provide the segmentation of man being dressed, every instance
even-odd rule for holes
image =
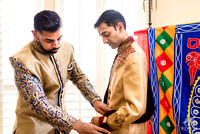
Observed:
[[[108,87],[105,95],[104,102],[113,110],[105,113],[105,115],[100,117],[93,117],[92,122],[94,124],[105,128],[113,132],[111,134],[146,134],[147,128],[146,121],[150,119],[154,111],[152,92],[150,93],[151,107],[147,107],[147,92],[148,82],[147,67],[147,63],[146,56],[143,51],[134,40],[132,36],[129,36],[126,30],[126,22],[123,16],[118,11],[112,10],[107,10],[100,16],[94,26],[98,31],[99,34],[102,38],[104,44],[108,44],[112,49],[117,49],[117,54],[114,60],[112,68],[110,72],[110,77]],[[149,112],[149,114],[145,113]],[[151,91],[151,89],[148,90]]]

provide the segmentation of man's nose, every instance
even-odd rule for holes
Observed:
[[[103,42],[105,45],[108,41],[106,38],[103,38]]]
[[[53,42],[52,47],[54,48],[58,48],[59,46],[59,42],[57,40]]]

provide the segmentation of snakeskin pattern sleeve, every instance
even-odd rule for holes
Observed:
[[[85,98],[86,99],[90,102],[93,107],[93,102],[96,100],[101,100],[101,97],[95,92],[94,88],[85,74],[82,72],[77,63],[74,59],[73,62],[68,66],[68,70],[69,78],[73,83],[80,91]]]
[[[61,132],[68,133],[70,132],[72,128],[74,123],[75,123],[76,119],[68,114],[46,97],[42,86],[41,85],[40,81],[29,72],[29,71],[20,61],[13,57],[9,57],[11,58],[9,59],[15,72],[15,82],[20,95],[32,110],[36,112],[40,117],[44,119]]]

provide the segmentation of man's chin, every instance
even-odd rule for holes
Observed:
[[[54,54],[58,52],[56,51],[50,51],[47,53],[52,54]]]
[[[59,48],[55,49],[54,49],[46,51],[46,52],[50,54],[54,54],[58,52]]]
[[[51,52],[48,54],[56,54],[58,52]]]
[[[50,51],[50,53],[54,54],[57,53],[58,50],[54,50]]]
[[[47,51],[44,51],[49,54],[53,54],[57,53],[58,50],[51,50]]]
[[[112,46],[111,47],[112,49],[116,49],[116,47]]]

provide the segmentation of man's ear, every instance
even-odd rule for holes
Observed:
[[[32,32],[34,39],[34,40],[38,40],[37,37],[37,35],[35,31],[34,30],[30,31]]]
[[[119,22],[117,25],[118,30],[120,31],[124,29],[124,26],[122,22]]]

